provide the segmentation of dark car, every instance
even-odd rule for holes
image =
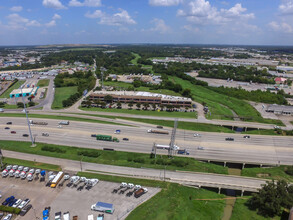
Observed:
[[[12,134],[16,134],[16,131],[11,131]]]
[[[234,141],[234,138],[227,138],[224,140],[229,141]]]
[[[10,206],[14,206],[13,205],[17,200],[18,199],[14,199],[10,201],[8,205],[8,206],[12,207]]]
[[[96,137],[96,134],[92,134],[91,137]]]
[[[157,128],[162,129],[163,129],[163,126],[157,126]]]
[[[129,141],[129,139],[127,138],[123,138],[124,141]]]
[[[32,207],[32,205],[30,204],[26,206],[21,210],[20,215],[20,216],[24,216]]]
[[[9,196],[11,197],[6,198],[4,202],[1,204],[4,205],[4,206],[9,204],[12,200],[14,200],[15,197],[13,196]]]
[[[12,124],[12,122],[8,122],[5,124],[10,125]]]
[[[250,138],[250,136],[249,135],[245,135],[245,136],[242,137],[244,138]]]
[[[11,128],[7,127],[5,127],[6,130],[7,128],[7,130]]]
[[[23,134],[23,137],[29,137],[29,135],[27,134]]]

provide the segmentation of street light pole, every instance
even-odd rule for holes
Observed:
[[[31,140],[32,144],[32,146],[34,146],[34,142],[31,130],[29,121],[28,116],[28,115],[25,102],[24,99],[22,90],[22,86],[21,88],[21,92],[22,100],[24,105],[24,109],[26,116],[28,126]]]

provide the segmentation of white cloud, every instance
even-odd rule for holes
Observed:
[[[289,24],[285,22],[279,22],[273,21],[267,25],[273,30],[279,32],[289,33],[293,33],[293,27]]]
[[[11,14],[6,17],[8,20],[8,25],[5,26],[9,29],[20,29],[24,30],[27,28],[25,27],[34,26],[40,26],[40,23],[35,20],[30,20],[26,18],[22,17],[16,13],[12,13],[14,14]]]
[[[281,5],[279,5],[279,10],[280,10],[282,14],[286,15],[289,14],[293,14],[293,0],[283,0]]]
[[[55,20],[51,20],[51,21],[45,24],[45,26],[50,27],[56,26],[56,21]]]
[[[154,27],[149,30],[152,31],[158,32],[162,34],[170,32],[171,28],[170,27],[166,25],[164,20],[155,18],[156,19],[154,19],[150,22],[154,24]]]
[[[175,6],[180,4],[181,2],[182,4],[182,0],[149,0],[149,4],[153,6]]]
[[[184,29],[188,31],[196,33],[200,32],[200,29],[198,27],[194,27],[190,25],[184,25],[183,28]]]
[[[76,7],[80,7],[84,6],[91,7],[99,7],[103,4],[101,4],[101,0],[86,0],[83,2],[76,0],[72,0],[69,2],[69,6]]]
[[[23,7],[21,6],[13,6],[15,7],[11,7],[10,10],[11,11],[15,12],[19,12],[23,10]]]
[[[61,16],[58,14],[53,14],[55,15],[51,18],[54,20],[61,19]]]
[[[46,8],[61,9],[66,9],[66,7],[58,0],[43,0],[43,6],[48,7]]]
[[[218,10],[217,8],[212,6],[209,1],[203,0],[194,0],[190,2],[189,2],[185,10],[181,9],[177,11],[177,16],[182,16],[187,18],[187,20],[198,24],[226,24],[226,23],[235,21],[251,19],[255,17],[253,13],[248,13],[250,14],[244,13],[248,10],[247,9],[242,7],[243,6],[239,3],[235,4],[235,6],[234,6],[229,9],[222,9]]]
[[[109,14],[104,13],[100,10],[97,10],[93,13],[86,13],[85,16],[89,18],[98,18],[100,19],[99,24],[109,25],[113,26],[130,25],[136,24],[135,20],[133,20],[126,10],[120,9],[119,8],[120,12],[117,13],[112,15],[107,15]]]

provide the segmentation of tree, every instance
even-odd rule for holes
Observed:
[[[258,213],[266,217],[274,217],[275,215],[279,215],[281,212],[282,207],[287,208],[291,208],[293,205],[293,186],[289,186],[289,185],[286,181],[282,180],[281,180],[277,182],[273,181],[268,181],[267,184],[262,187],[263,188],[259,190],[259,193],[254,193],[250,199],[248,200],[248,204],[251,209],[258,210]]]
[[[113,101],[113,97],[111,95],[107,95],[104,97],[104,101],[107,103],[112,103]]]
[[[17,108],[23,108],[24,106],[22,102],[17,102]]]
[[[139,109],[140,111],[141,105],[140,103],[139,103],[136,104],[137,109]]]
[[[0,102],[0,108],[2,108],[6,105],[5,104],[4,102]]]
[[[182,91],[182,95],[185,97],[190,97],[191,95],[191,90],[189,89],[185,89]]]
[[[142,83],[140,82],[142,81],[136,80],[134,81],[133,82],[133,86],[136,88],[140,87]]]
[[[156,104],[154,102],[152,105],[153,110],[155,111],[156,107]]]
[[[120,100],[118,103],[117,101],[117,108],[120,109],[121,109],[122,104],[121,104]]]
[[[145,110],[148,110],[149,106],[150,106],[149,103],[144,103],[143,105]]]
[[[35,106],[35,102],[30,101],[29,104],[28,102],[29,107]]]
[[[131,110],[133,106],[133,103],[131,101],[129,104],[128,102],[128,106]]]

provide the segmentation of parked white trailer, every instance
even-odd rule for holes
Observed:
[[[33,174],[31,173],[30,172],[27,176],[27,180],[30,181],[34,180],[33,179]]]
[[[21,177],[20,176],[20,172],[22,171],[18,170],[14,173],[14,176],[17,178]]]
[[[63,220],[70,220],[70,216],[69,212],[65,212],[67,213],[63,213]]]
[[[23,179],[27,178],[26,177],[26,172],[24,171],[23,170],[20,174],[20,178]]]
[[[13,169],[12,168],[9,172],[9,176],[13,177],[14,175],[15,170]]]
[[[6,177],[8,175],[9,171],[6,169],[2,171],[2,177]]]

